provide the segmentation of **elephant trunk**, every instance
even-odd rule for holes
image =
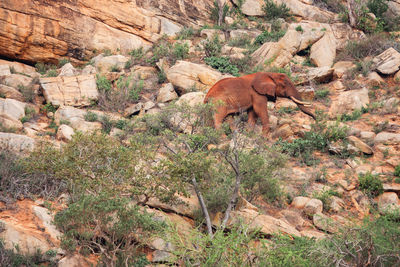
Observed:
[[[310,116],[315,120],[316,120],[316,115],[308,108],[301,104],[297,104],[301,111]]]

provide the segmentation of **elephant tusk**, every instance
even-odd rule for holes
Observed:
[[[306,106],[311,106],[311,103],[301,101],[292,96],[290,96],[291,100],[295,102],[297,104],[303,105]]]

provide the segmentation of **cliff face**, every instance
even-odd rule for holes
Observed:
[[[61,56],[73,57],[78,60],[82,60],[92,55],[93,51],[106,49],[126,51],[150,44],[158,39],[164,34],[172,34],[179,31],[184,25],[201,24],[208,19],[208,9],[212,4],[212,0],[199,1],[179,0],[166,1],[136,0],[68,0],[64,1],[56,0],[2,0],[0,4],[0,47],[1,55],[9,58],[23,60],[30,62],[45,61],[55,61]]]

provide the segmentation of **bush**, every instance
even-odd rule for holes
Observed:
[[[173,64],[174,64],[176,60],[181,60],[187,58],[189,54],[189,47],[188,43],[175,43],[174,47],[173,48],[173,55],[174,59],[172,63]]]
[[[222,44],[220,40],[218,35],[214,35],[210,41],[208,38],[204,44],[204,48],[206,56],[209,57],[218,57],[221,53],[222,48]]]
[[[47,71],[46,76],[47,77],[57,77],[58,75],[58,73],[56,69],[51,69]]]
[[[96,84],[98,89],[100,92],[104,92],[106,93],[110,91],[111,89],[111,83],[105,76],[97,74]]]
[[[251,44],[251,38],[248,37],[250,36],[241,36],[241,37],[230,39],[228,43],[229,46],[245,48],[248,48]]]
[[[196,31],[191,27],[184,27],[181,31],[177,33],[175,39],[178,40],[185,40],[189,39],[195,35]]]
[[[218,23],[219,17],[219,11],[220,9],[217,1],[219,0],[214,0],[214,4],[210,11],[210,19],[216,23]],[[229,5],[228,7],[227,3],[224,3],[223,7],[222,8],[222,23],[226,22],[225,21],[225,17],[228,15],[229,9]]]
[[[32,87],[32,85],[27,86],[27,87],[20,84],[20,85],[17,86],[19,93],[20,91],[25,101],[26,102],[33,103],[35,98],[35,92]]]
[[[162,231],[164,224],[154,219],[152,215],[140,210],[139,206],[133,204],[130,199],[108,194],[101,194],[97,196],[86,195],[80,198],[77,202],[70,204],[68,208],[57,213],[55,217],[55,225],[65,233],[61,240],[62,247],[70,252],[74,252],[77,246],[80,248],[79,252],[83,254],[90,253],[98,254],[100,257],[100,262],[109,266],[122,266],[128,263],[130,267],[135,265],[136,256],[140,255],[140,244],[146,242],[149,238]]]
[[[70,62],[69,59],[65,58],[62,58],[58,60],[58,67],[60,68],[64,66],[66,64]]]
[[[372,174],[368,172],[368,173],[359,176],[359,185],[360,189],[364,191],[367,195],[371,197],[375,197],[383,193],[383,186],[382,182],[377,175],[372,175]]]
[[[57,262],[53,257],[53,255],[48,255],[51,250],[45,253],[39,250],[41,249],[36,250],[33,255],[25,255],[21,254],[16,244],[16,252],[12,249],[6,249],[2,240],[0,240],[0,266],[8,266],[12,267],[27,266],[49,266],[53,267],[57,266]]]
[[[313,199],[314,198],[321,200],[323,204],[323,208],[325,211],[329,211],[330,210],[331,196],[341,197],[340,196],[340,194],[338,192],[331,189],[328,189],[313,195]]]
[[[262,7],[262,9],[264,13],[267,20],[271,20],[279,18],[281,18],[285,19],[291,17],[290,10],[284,3],[278,5],[272,0],[264,0],[264,4]]]
[[[259,35],[255,38],[254,43],[256,45],[261,45],[267,42],[276,42],[285,35],[286,31],[284,30],[277,30],[279,31],[274,31],[268,32],[270,31],[264,31]]]
[[[209,57],[204,59],[206,63],[207,64],[214,68],[223,73],[229,73],[235,76],[239,76],[239,72],[238,68],[234,65],[232,65],[229,58],[227,57]]]
[[[322,99],[326,98],[329,94],[330,93],[329,89],[324,89],[320,90],[316,90],[315,92],[315,95],[316,99]]]
[[[98,115],[96,113],[89,111],[84,115],[84,117],[85,121],[92,122],[98,121]]]
[[[400,177],[400,165],[398,165],[395,167],[394,176]]]

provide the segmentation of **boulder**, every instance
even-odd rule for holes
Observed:
[[[281,213],[286,221],[298,229],[302,227],[305,223],[305,221],[301,216],[300,212],[295,211],[291,210],[283,210]]]
[[[374,140],[375,143],[377,144],[381,143],[386,144],[400,144],[400,134],[397,133],[381,132],[377,134]]]
[[[69,255],[68,255],[60,260],[61,261],[58,261],[57,267],[89,267],[93,265],[89,262],[87,260],[84,256],[78,253],[77,254]]]
[[[11,75],[10,69],[8,65],[0,65],[0,76],[4,76]]]
[[[233,1],[236,5],[240,5],[241,3],[240,9],[242,13],[248,16],[263,16],[264,14],[262,7],[264,3],[264,1],[262,0],[247,0],[243,1],[235,0]]]
[[[378,201],[378,210],[379,210],[381,214],[385,214],[396,213],[399,217],[400,215],[400,203],[398,195],[394,192],[384,192],[383,194],[379,196]]]
[[[344,209],[345,205],[345,202],[340,198],[336,196],[331,196],[329,199],[329,210],[333,211],[334,212],[339,212]]]
[[[96,74],[97,72],[96,68],[95,67],[91,65],[88,65],[84,67],[81,72],[81,75],[85,75]]]
[[[73,128],[67,125],[63,124],[61,125],[60,125],[57,131],[56,137],[58,141],[59,140],[66,141],[66,142],[72,140],[72,135],[73,137],[74,132]]]
[[[200,36],[205,38],[211,40],[215,37],[213,36],[218,36],[220,41],[225,41],[225,35],[223,31],[222,30],[212,29],[203,29],[202,31],[201,29]]]
[[[321,83],[323,82],[327,82],[331,80],[332,80],[333,74],[334,69],[327,66],[323,67],[313,68],[309,69],[309,70],[307,74],[307,80],[313,80]]]
[[[19,152],[24,153],[28,152],[33,151],[33,150],[35,146],[35,141],[33,138],[23,135],[16,134],[12,133],[4,133],[0,132],[0,150],[3,149],[10,150],[14,152],[21,153]]]
[[[360,137],[363,141],[368,142],[373,142],[376,135],[374,132],[366,131],[361,131],[360,133]]]
[[[244,223],[249,226],[250,229],[258,229],[262,234],[271,235],[271,234],[284,233],[291,235],[297,236],[301,236],[300,232],[292,226],[283,220],[280,220],[268,215],[261,214],[255,210],[244,209],[240,211],[232,211],[230,219],[228,221],[227,226],[228,228],[240,222]]]
[[[330,32],[325,33],[323,37],[312,45],[311,47],[310,54],[310,59],[312,63],[319,67],[331,67],[335,59],[336,55],[336,41],[332,31],[328,31]]]
[[[325,23],[330,23],[335,20],[335,14],[329,11],[321,9],[313,4],[312,2],[310,3],[305,3],[304,1],[298,0],[277,0],[276,3],[279,4],[285,4],[291,11],[291,13],[304,19],[312,21],[324,22]]]
[[[177,98],[178,98],[178,96],[174,89],[172,84],[170,83],[166,83],[168,84],[164,84],[160,89],[157,96],[157,102],[162,103],[168,102]]]
[[[386,113],[396,113],[399,109],[400,100],[399,99],[395,97],[392,97],[388,99],[383,101],[383,108]]]
[[[378,73],[374,72],[370,72],[367,77],[368,81],[368,84],[372,86],[378,86],[386,82],[384,80]]]
[[[272,137],[275,138],[281,138],[285,139],[289,137],[294,135],[294,133],[289,124],[286,124],[282,125],[277,129],[273,132]]]
[[[57,76],[74,76],[78,75],[78,71],[73,67],[71,63],[68,63],[64,65],[60,70],[60,74]]]
[[[29,65],[14,61],[9,61],[0,59],[0,65],[7,65],[11,71],[12,68],[16,73],[22,73],[30,76],[31,77],[39,77],[40,75],[36,70],[35,68]]]
[[[6,99],[0,98],[0,116],[6,116],[12,119],[17,120],[21,119],[25,115],[25,111],[26,103],[24,103],[14,99]]]
[[[307,197],[306,197],[299,196],[294,198],[291,204],[291,206],[297,209],[303,209],[305,206],[311,199]]]
[[[334,69],[334,74],[333,72],[334,78],[341,78],[349,71],[356,67],[356,65],[351,61],[339,61],[334,64],[332,68]]]
[[[32,78],[21,74],[11,74],[7,76],[5,76],[1,79],[3,84],[18,89],[19,86],[27,87],[31,84],[32,80]]]
[[[6,98],[9,98],[17,100],[22,102],[24,99],[23,95],[16,89],[12,87],[6,85],[0,84],[0,95],[2,95]]]
[[[305,213],[306,214],[310,216],[314,215],[314,214],[322,212],[323,208],[323,204],[321,200],[317,199],[311,199],[311,200],[307,202],[303,209]]]
[[[203,104],[205,95],[203,92],[189,92],[191,93],[187,93],[181,96],[176,103],[178,105],[186,104],[192,107],[197,106],[195,105]]]
[[[354,136],[350,136],[347,138],[350,143],[358,149],[365,154],[370,155],[372,155],[374,153],[372,148],[356,137]]]
[[[61,77],[57,77],[41,78],[40,83],[43,89],[43,93],[47,102],[57,106],[69,105],[70,106],[84,106],[91,105],[93,100],[97,100],[99,94],[97,88],[95,75],[79,75],[81,76]]]
[[[386,50],[382,53],[374,58],[373,61],[377,70],[381,73],[384,74],[393,74],[399,70],[400,66],[400,53],[395,50],[395,49],[391,47]]]
[[[313,216],[313,222],[316,227],[324,231],[326,231],[330,233],[334,233],[338,232],[339,228],[339,224],[336,221],[321,213],[315,213]]]
[[[354,90],[341,92],[335,100],[334,98],[328,113],[333,117],[335,117],[340,114],[349,113],[355,110],[360,109],[363,107],[367,107],[369,103],[368,89],[364,88],[359,90]]]
[[[238,29],[230,31],[230,37],[231,39],[248,38],[252,40],[253,40],[259,35],[263,32],[262,31],[255,29],[250,30],[242,29]]]
[[[100,59],[95,63],[95,67],[99,70],[100,73],[104,73],[109,72],[114,68],[121,70],[125,67],[126,62],[129,60],[127,57],[120,55],[110,55],[112,56],[107,56]]]
[[[205,65],[201,64],[197,64],[186,61],[178,61],[175,65],[168,69],[166,73],[168,81],[171,83],[182,92],[186,92],[190,91],[194,89],[197,90],[206,91],[219,80],[224,77],[221,73]]]

